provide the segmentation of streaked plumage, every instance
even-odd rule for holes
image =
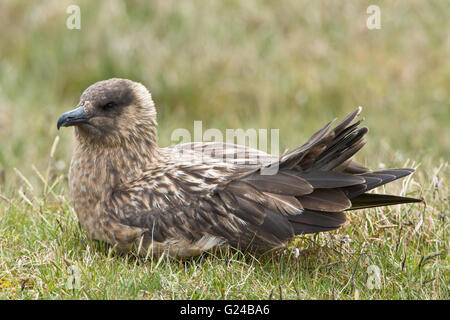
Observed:
[[[91,238],[107,242],[126,252],[135,246],[141,255],[154,256],[166,251],[171,256],[188,257],[220,245],[230,245],[234,247],[266,250],[284,247],[293,236],[337,229],[346,221],[345,210],[421,201],[411,198],[365,193],[371,189],[413,173],[413,169],[393,169],[374,172],[350,159],[365,143],[366,128],[359,128],[360,121],[352,123],[360,112],[360,107],[332,129],[332,121],[312,136],[304,145],[280,157],[274,156],[244,146],[222,143],[188,143],[160,149],[156,142],[156,112],[150,94],[143,85],[124,79],[111,79],[91,85],[83,94],[78,108],[61,116],[57,127],[75,125],[75,148],[69,174],[70,188],[74,207],[80,222]],[[261,169],[275,163],[279,165],[276,175],[261,175]]]

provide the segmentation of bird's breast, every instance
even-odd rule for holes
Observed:
[[[105,219],[103,213],[102,206],[108,193],[109,186],[107,185],[106,180],[100,169],[87,161],[81,159],[73,158],[69,172],[69,185],[73,206],[80,223],[87,232],[91,238],[104,241],[105,237],[102,225]]]

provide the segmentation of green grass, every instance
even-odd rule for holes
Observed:
[[[366,29],[366,8],[373,2],[309,1],[131,1],[127,2],[51,1],[36,2],[5,0],[0,5],[0,160],[0,298],[13,299],[296,299],[449,299],[448,222],[449,218],[448,161],[450,154],[450,65],[448,61],[450,12],[446,1],[377,1],[381,9],[381,30]],[[418,167],[412,178],[390,184],[376,191],[424,198],[426,204],[397,206],[351,212],[347,225],[334,232],[296,238],[285,253],[261,256],[232,251],[214,252],[186,261],[144,261],[132,255],[117,255],[107,245],[89,240],[78,223],[69,198],[66,176],[73,146],[71,130],[56,131],[56,122],[60,114],[74,107],[82,91],[93,82],[112,77],[123,77],[142,82],[149,88],[158,107],[159,139],[161,145],[169,145],[172,131],[177,128],[193,129],[193,120],[203,120],[203,128],[280,128],[280,152],[304,142],[314,131],[333,118],[341,118],[362,104],[364,124],[370,128],[368,143],[355,158],[371,167]],[[81,30],[68,30],[65,26],[67,5],[80,4],[82,19]],[[370,288],[371,265],[380,269],[380,288]],[[80,286],[74,289],[67,287],[74,265],[80,272]],[[52,148],[57,134],[61,140]]]

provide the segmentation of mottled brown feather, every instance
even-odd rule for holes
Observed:
[[[345,210],[418,201],[411,198],[365,194],[370,189],[412,173],[413,169],[396,169],[373,172],[350,158],[365,144],[366,128],[358,128],[360,121],[351,124],[361,111],[359,107],[332,130],[332,121],[315,133],[305,144],[280,157],[244,146],[216,142],[210,143],[197,142],[162,148],[156,142],[156,111],[150,94],[143,85],[124,79],[110,79],[91,85],[81,96],[79,107],[88,119],[71,124],[62,116],[57,125],[75,125],[75,148],[69,173],[69,184],[75,211],[82,226],[91,238],[107,242],[124,252],[137,247],[141,255],[153,257],[166,252],[171,256],[190,257],[216,246],[227,245],[245,249],[266,250],[284,247],[295,235],[334,230],[345,222]],[[262,168],[279,163],[279,171],[272,175],[262,174]],[[104,104],[111,102],[116,107],[105,110]]]

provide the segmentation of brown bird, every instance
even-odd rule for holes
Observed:
[[[159,147],[156,140],[156,112],[150,93],[142,84],[124,79],[111,79],[95,83],[84,91],[77,108],[62,115],[56,126],[75,126],[75,148],[69,172],[70,191],[75,211],[82,226],[91,238],[106,242],[125,252],[135,247],[141,255],[154,257],[166,252],[171,256],[189,257],[218,246],[228,245],[242,249],[266,250],[282,248],[296,235],[315,233],[337,229],[346,221],[345,211],[349,210],[421,201],[413,198],[367,193],[367,191],[412,173],[414,169],[394,169],[373,171],[350,159],[365,143],[366,128],[358,128],[360,121],[352,123],[362,109],[358,108],[333,129],[331,122],[317,132],[302,146],[280,157],[240,145],[221,143],[189,143],[163,148]],[[277,167],[276,174],[262,174],[263,169]]]

